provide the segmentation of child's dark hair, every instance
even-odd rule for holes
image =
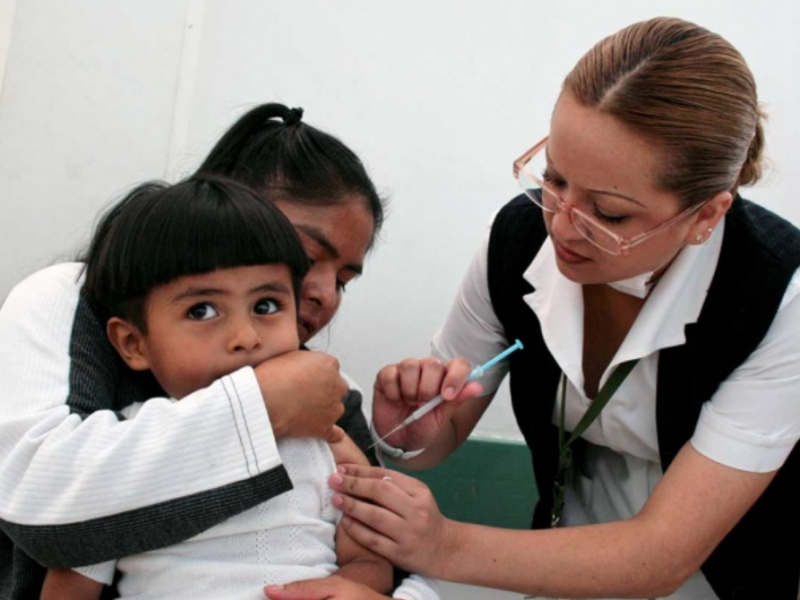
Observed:
[[[145,305],[147,294],[154,288],[184,276],[210,272],[217,269],[268,264],[286,264],[292,276],[295,298],[299,303],[301,282],[309,267],[307,255],[291,223],[273,204],[251,189],[237,182],[218,177],[196,176],[173,185],[153,181],[139,185],[102,216],[84,259],[86,265],[84,291],[107,314],[128,320],[146,334]]]
[[[199,168],[197,173],[211,173],[233,178],[267,194],[271,199],[322,205],[335,205],[346,201],[354,195],[362,197],[373,215],[373,242],[384,221],[384,200],[380,197],[361,160],[340,140],[301,121],[303,111],[299,108],[291,109],[282,104],[270,103],[254,108],[241,117],[220,139]]]

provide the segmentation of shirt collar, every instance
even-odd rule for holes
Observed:
[[[724,230],[724,220],[718,226],[704,245],[686,245],[679,253],[650,294],[628,335],[610,365],[609,369],[628,360],[645,357],[664,348],[685,344],[685,326],[697,321],[713,277],[720,254]],[[562,276],[556,264],[553,246],[548,238],[522,276],[535,290],[523,298],[538,317],[545,342],[556,361],[571,381],[582,386],[583,306],[582,286]]]

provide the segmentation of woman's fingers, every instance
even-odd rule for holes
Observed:
[[[386,557],[395,564],[412,571],[425,574],[431,566],[431,557],[435,556],[439,536],[444,520],[428,487],[420,481],[397,472],[384,469],[354,465],[347,465],[330,478],[331,486],[340,493],[334,495],[334,504],[342,510],[345,516],[343,523],[349,534],[361,544]]]
[[[444,364],[437,358],[429,357],[422,359],[408,358],[396,364],[385,367],[377,374],[375,388],[384,397],[391,402],[401,402],[414,406],[424,403],[441,394],[448,400],[453,399],[462,389],[471,371],[469,363],[464,358],[456,358]]]
[[[472,369],[466,359],[460,358],[456,358],[451,360],[446,364],[443,379],[440,384],[441,394],[445,400],[452,400],[461,392]]]
[[[405,403],[415,405],[420,401],[419,394],[419,390],[422,371],[422,361],[415,359],[405,359],[398,365],[397,374],[399,378],[399,386],[402,399]]]
[[[440,360],[430,357],[420,361],[420,370],[418,387],[417,392],[417,401],[421,403],[426,402],[440,394],[442,382],[445,376],[446,369],[444,364]]]
[[[419,482],[395,471],[351,464],[339,465],[338,472],[330,477],[329,482],[332,488],[343,494],[334,496],[333,501],[344,513],[373,526],[397,526],[398,522],[390,520],[390,516],[402,516],[407,509],[408,503],[413,493],[414,484]],[[366,473],[356,469],[372,469]]]
[[[380,435],[386,435],[421,405],[441,394],[445,400],[456,401],[451,405],[444,403],[407,427],[389,437],[386,442],[393,446],[410,450],[428,447],[435,443],[447,427],[452,415],[464,400],[481,393],[480,384],[466,382],[470,369],[469,363],[463,358],[454,359],[445,364],[433,357],[422,359],[407,359],[399,363],[385,367],[378,373],[374,388],[372,415],[376,432]]]
[[[402,401],[402,396],[400,386],[399,365],[393,364],[385,367],[378,372],[374,386],[374,390],[376,394],[391,402],[398,402]]]
[[[409,495],[413,495],[418,488],[426,486],[418,480],[395,470],[367,465],[350,463],[341,465],[337,468],[337,473],[331,477],[332,488],[339,489],[332,483],[339,474],[347,483],[337,484],[351,486],[353,490],[370,491],[378,490],[389,491],[399,490]],[[395,484],[393,486],[374,486],[373,484],[378,481]],[[342,490],[353,495],[361,495],[347,490]]]

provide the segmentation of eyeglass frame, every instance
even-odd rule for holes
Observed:
[[[565,200],[537,176],[530,173],[524,166],[546,146],[550,136],[546,136],[513,162],[513,175],[522,188],[527,197],[545,212],[556,214],[560,211],[564,211],[569,218],[571,223],[575,227],[572,212],[577,212],[582,219],[614,240],[619,248],[619,252],[615,253],[608,249],[601,246],[586,235],[579,228],[575,228],[581,236],[601,250],[613,256],[627,255],[632,247],[637,246],[685,219],[689,217],[700,209],[707,201],[700,202],[689,207],[663,223],[651,229],[630,238],[623,237],[609,229],[594,218]],[[555,210],[545,207],[543,199],[536,199],[519,181],[519,171],[522,171],[543,190],[548,190],[557,200],[557,205]]]

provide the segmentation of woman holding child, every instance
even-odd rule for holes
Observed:
[[[347,388],[334,358],[318,352],[292,351],[233,375],[238,398],[234,403],[223,386],[214,385],[186,396],[178,403],[156,403],[148,407],[148,419],[123,417],[129,406],[165,393],[150,373],[128,369],[105,336],[107,315],[82,289],[81,270],[70,264],[43,269],[15,287],[0,310],[0,360],[5,370],[0,388],[0,596],[9,600],[39,598],[45,566],[59,568],[87,565],[177,544],[292,488],[292,483],[276,447],[276,439],[308,437],[340,437],[333,428],[335,421],[364,449],[370,444],[359,391]],[[359,159],[337,139],[302,122],[302,110],[269,103],[247,113],[220,139],[198,171],[231,178],[266,194],[295,227],[311,264],[299,293],[298,323],[299,341],[305,345],[337,312],[343,288],[357,277],[383,221],[383,204]]]

